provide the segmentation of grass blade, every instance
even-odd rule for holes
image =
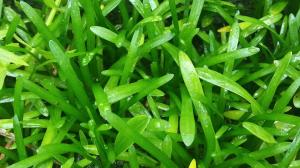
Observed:
[[[264,108],[268,108],[270,105],[272,101],[274,95],[277,88],[280,83],[283,76],[285,74],[292,56],[292,53],[288,53],[288,54],[284,56],[284,57],[280,62],[269,84],[269,85],[261,99],[261,104],[262,104]]]
[[[261,107],[253,97],[241,86],[237,83],[233,81],[229,78],[219,73],[212,70],[210,70],[206,68],[197,68],[197,72],[198,72],[200,78],[204,80],[217,86],[221,87],[234,93],[241,96],[249,102],[250,102],[252,106],[254,109],[253,113],[255,114],[259,113],[263,113],[263,111]]]
[[[133,140],[125,134],[119,133],[116,138],[115,143],[115,152],[117,156],[128,149],[133,143]],[[133,118],[132,118],[127,122],[128,126],[132,128],[138,132],[141,133],[145,130],[148,124],[149,124],[150,118],[144,115],[140,115]]]
[[[204,129],[205,139],[206,139],[207,151],[205,157],[205,161],[207,165],[209,164],[211,159],[211,155],[215,150],[216,146],[215,135],[214,129],[209,115],[207,110],[203,104],[202,105],[201,100],[204,95],[204,94],[197,72],[188,56],[184,53],[183,52],[179,52],[179,64],[182,76],[187,89],[190,96],[192,100],[194,105],[201,124]]]
[[[281,161],[279,165],[279,167],[288,167],[292,161],[296,156],[300,148],[300,130],[298,130],[296,135],[288,150],[285,155]]]
[[[58,43],[57,39],[53,36],[53,34],[46,25],[42,19],[36,11],[27,3],[23,1],[21,1],[20,4],[22,9],[26,15],[36,27],[43,37],[45,39],[48,41],[52,40]]]
[[[197,26],[198,22],[205,0],[194,0],[192,4],[190,14],[188,20],[195,27]]]
[[[95,112],[95,111],[90,103],[89,99],[86,92],[85,93],[84,87],[82,83],[78,78],[72,66],[68,57],[67,57],[59,46],[59,45],[54,42],[55,41],[50,41],[49,44],[50,49],[57,61],[63,73],[67,78],[67,81],[69,85],[73,91],[78,100],[81,102],[83,107],[87,107],[91,113],[90,116],[90,118],[94,119],[96,121],[97,116]]]
[[[221,54],[214,56],[208,56],[202,59],[198,65],[198,66],[202,66],[207,65],[205,66],[210,66],[224,62],[233,61],[231,60],[237,59],[244,58],[257,54],[260,50],[259,48],[253,47],[248,47],[250,48],[245,48],[230,52],[224,53],[225,54]]]
[[[106,120],[117,130],[121,133],[123,133],[132,138],[133,141],[143,148],[157,159],[166,166],[169,167],[177,167],[177,165],[172,161],[163,153],[156,147],[143,136],[141,135],[137,132],[131,129],[130,128],[120,117],[115,114],[111,112],[110,105],[108,101],[107,97],[104,92],[103,89],[98,86],[95,85],[93,88],[94,95],[96,99],[97,105],[99,109],[101,116]]]
[[[268,143],[276,143],[276,141],[272,135],[263,128],[253,123],[249,122],[243,122],[243,124],[242,124],[244,128],[245,128],[254,135],[259,138]]]
[[[180,119],[180,133],[183,141],[186,146],[190,146],[193,142],[195,138],[195,134],[196,130],[195,121],[193,111],[192,102],[189,98],[189,96],[187,90],[183,87],[181,87],[181,95],[182,99]]]

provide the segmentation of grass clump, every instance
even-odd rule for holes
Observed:
[[[0,167],[18,168],[33,167],[166,167],[215,168],[232,167],[268,167],[289,168],[300,167],[300,125],[299,108],[300,66],[299,62],[300,12],[299,2],[283,0],[277,1],[195,0],[50,0],[14,1],[0,0]]]

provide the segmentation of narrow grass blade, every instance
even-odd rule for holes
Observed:
[[[7,64],[12,63],[18,65],[28,66],[28,64],[24,61],[24,57],[20,56],[18,56],[15,54],[5,49],[1,48],[0,49],[0,61]]]
[[[137,132],[131,129],[120,117],[113,113],[111,111],[110,105],[108,101],[107,97],[104,92],[103,89],[98,86],[95,85],[93,88],[94,96],[95,96],[98,108],[102,117],[106,120],[117,130],[121,133],[123,133],[132,138],[133,141],[148,152],[157,159],[162,162],[165,166],[170,167],[177,167],[177,165],[172,161],[163,153],[156,147],[143,136],[141,135]]]
[[[124,67],[121,78],[120,84],[125,84],[129,82],[130,80],[131,75],[133,72],[138,61],[139,61],[138,48],[139,50],[140,41],[142,41],[143,35],[141,30],[143,29],[139,29],[137,30],[136,30],[132,38],[129,50],[128,51],[124,65]]]
[[[65,113],[71,116],[73,116],[77,119],[81,121],[83,121],[87,120],[87,118],[86,114],[83,114],[80,112],[75,108],[64,100],[59,98],[54,95],[53,95],[41,87],[30,81],[23,78],[24,88],[34,93],[40,97],[40,98],[45,100],[49,103],[57,106],[62,109]]]
[[[0,0],[0,18],[2,18],[2,14],[3,4],[3,0]]]
[[[7,67],[0,63],[0,91],[2,89],[4,84],[5,78],[8,72]]]
[[[164,44],[169,41],[174,37],[174,34],[168,31],[166,32],[165,32],[158,36],[152,39],[151,39],[141,47],[141,49],[140,53],[145,53],[150,52],[150,50],[163,44]]]
[[[117,34],[110,30],[103,27],[95,26],[93,26],[90,28],[93,33],[98,36],[108,41],[113,43],[117,46],[124,46],[125,48],[129,48],[130,44],[128,43],[130,42],[124,41],[119,40],[119,38]]]
[[[132,105],[136,103],[138,101],[152,92],[156,89],[157,89],[163,85],[169,82],[175,76],[172,74],[167,74],[159,78],[153,78],[149,84],[150,85],[144,85],[144,89],[141,91],[131,99],[130,99],[128,103],[121,107],[121,111],[123,111],[127,109]]]
[[[25,168],[34,166],[41,162],[46,160],[54,156],[54,155],[67,153],[68,152],[72,152],[83,153],[82,151],[77,148],[79,147],[75,145],[59,144],[56,144],[52,145],[48,145],[43,148],[49,149],[47,150],[41,151],[40,153],[27,158],[23,160],[8,166],[8,168]]]
[[[193,142],[195,138],[196,129],[195,120],[194,116],[193,111],[192,101],[189,98],[189,96],[187,90],[182,86],[180,90],[181,90],[181,96],[182,102],[180,118],[180,133],[183,141],[186,146],[190,146]]]
[[[280,98],[280,99],[277,100],[273,109],[273,113],[283,113],[285,108],[288,104],[292,98],[293,97],[300,86],[300,78],[299,78],[293,82],[284,92]]]
[[[103,15],[106,16],[110,13],[120,4],[122,0],[112,0],[110,1],[109,2],[109,3],[105,5],[105,6],[102,10]]]
[[[289,31],[290,43],[295,47],[299,45],[299,35],[297,26],[297,22],[295,16],[292,14],[290,14],[289,17]]]
[[[298,152],[300,148],[300,130],[298,130],[296,135],[295,136],[295,137],[288,150],[285,154],[283,158],[279,164],[279,167],[288,167],[296,156],[297,156]]]
[[[27,158],[27,154],[26,149],[24,143],[22,129],[22,127],[19,120],[17,115],[16,114],[13,118],[13,129],[14,131],[16,144],[19,158],[19,160],[23,160],[23,159]]]
[[[115,103],[123,99],[133,95],[142,91],[148,88],[149,84],[150,84],[156,80],[154,79],[144,79],[133,83],[122,85],[120,85],[112,89],[110,89],[106,91],[108,98],[109,102],[111,103]]]
[[[50,49],[57,61],[63,73],[66,77],[69,85],[73,91],[78,100],[81,102],[83,107],[87,107],[90,111],[90,118],[94,119],[96,121],[97,116],[91,104],[87,94],[84,89],[84,87],[82,83],[78,78],[73,68],[69,59],[64,53],[58,44],[57,45],[54,41],[50,41],[49,44]]]
[[[172,20],[174,27],[174,31],[177,36],[178,36],[179,32],[179,28],[178,19],[176,8],[175,0],[167,0],[169,1],[170,11],[171,9]]]
[[[136,131],[140,133],[142,133],[146,128],[149,123],[150,119],[150,118],[144,115],[140,115],[130,119],[127,123],[129,127],[130,127]],[[133,140],[125,134],[119,133],[116,138],[115,143],[115,152],[117,156],[128,149],[133,143]]]
[[[188,20],[188,21],[194,25],[194,27],[196,27],[198,23],[201,13],[205,0],[194,0],[192,4],[190,14]]]
[[[221,54],[214,56],[209,56],[205,57],[199,62],[198,66],[202,66],[207,65],[205,66],[210,66],[224,62],[227,62],[231,60],[231,61],[235,59],[245,58],[256,54],[260,51],[260,49],[255,47],[248,47],[250,48],[245,48],[234,51],[229,52],[222,54]]]
[[[6,44],[10,43],[12,41],[13,35],[14,35],[18,25],[20,21],[20,17],[17,15],[16,15],[10,24],[9,28],[6,34],[5,41]]]
[[[255,114],[259,113],[263,113],[263,112],[262,108],[252,96],[241,86],[237,83],[233,81],[229,78],[215,71],[207,69],[208,68],[197,68],[197,72],[198,72],[200,78],[208,82],[223,88],[232,92],[238,95],[239,95],[251,103],[251,104],[254,109],[253,113]]]
[[[197,72],[188,56],[184,53],[183,52],[179,52],[179,65],[184,82],[186,87],[195,107],[200,122],[203,128],[206,128],[202,131],[204,131],[206,141],[207,149],[205,160],[206,164],[208,165],[211,159],[211,154],[216,151],[215,150],[216,146],[215,135],[214,129],[212,124],[211,119],[206,108],[205,107],[201,102],[202,97],[204,97],[204,93]]]
[[[257,71],[252,73],[247,76],[246,76],[239,81],[240,84],[245,84],[260,78],[265,76],[275,71],[276,69],[276,67],[275,66],[271,64],[271,65],[265,67]]]
[[[129,1],[139,13],[139,14],[145,18],[145,10],[143,4],[140,0],[129,0]]]
[[[48,41],[53,40],[58,43],[58,42],[51,31],[49,29],[44,22],[37,12],[27,3],[23,1],[21,1],[20,4],[22,9],[26,15],[36,27],[43,37],[45,39]]]
[[[272,135],[263,128],[262,127],[250,122],[243,122],[243,124],[242,124],[244,128],[245,128],[254,135],[259,138],[268,143],[276,143],[276,141]]]
[[[266,158],[271,157],[286,151],[289,149],[291,143],[289,142],[283,142],[281,143],[277,143],[270,146],[264,148],[257,151],[256,151],[249,153],[249,156],[255,159],[257,159],[257,160]]]
[[[160,114],[158,108],[155,101],[152,97],[153,96],[147,96],[147,101],[149,105],[151,111],[154,117],[159,119],[160,117],[161,119]]]
[[[237,21],[235,21],[232,26],[231,31],[229,37],[227,49],[228,52],[236,50],[238,46],[239,37],[240,31],[239,26]],[[224,74],[227,75],[231,74],[231,73],[233,69],[234,64],[234,60],[232,59],[228,60],[225,64],[224,70]],[[254,50],[253,52],[255,52]]]
[[[292,53],[291,52],[284,56],[284,57],[280,62],[269,84],[269,85],[266,90],[262,98],[261,99],[261,104],[262,104],[264,108],[269,108],[270,104],[271,104],[272,100],[277,88],[281,82],[281,80],[284,74],[285,74],[291,59],[292,55]]]
[[[256,121],[261,121],[265,120],[274,121],[280,121],[286,123],[292,124],[298,126],[300,126],[300,117],[295,116],[286,114],[276,114],[270,113],[272,114],[264,114],[255,116],[251,118],[251,120]]]
[[[270,7],[269,12],[270,13],[274,15],[279,13],[283,11],[284,9],[288,4],[286,1],[280,1],[276,3],[275,3]]]
[[[83,34],[84,33],[83,28],[83,24],[81,18],[79,4],[78,0],[72,0],[71,3],[71,7],[70,12],[71,10],[72,27],[72,31],[74,35],[74,41],[75,45],[79,52],[85,51],[86,49],[85,42]]]

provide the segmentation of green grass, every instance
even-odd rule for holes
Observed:
[[[158,167],[173,168],[177,167],[202,168],[246,167],[269,168],[300,168],[300,90],[300,3],[296,0],[251,0],[247,1],[231,0],[59,0],[38,0],[18,1],[0,0],[0,168],[53,167],[71,168],[86,167],[133,167]]]

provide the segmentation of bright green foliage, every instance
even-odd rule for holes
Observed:
[[[129,167],[174,168],[179,167],[200,168],[254,167],[259,168],[293,168],[300,167],[300,119],[299,115],[300,101],[300,0],[25,0],[0,0],[0,168],[55,167],[69,168],[86,167]]]

